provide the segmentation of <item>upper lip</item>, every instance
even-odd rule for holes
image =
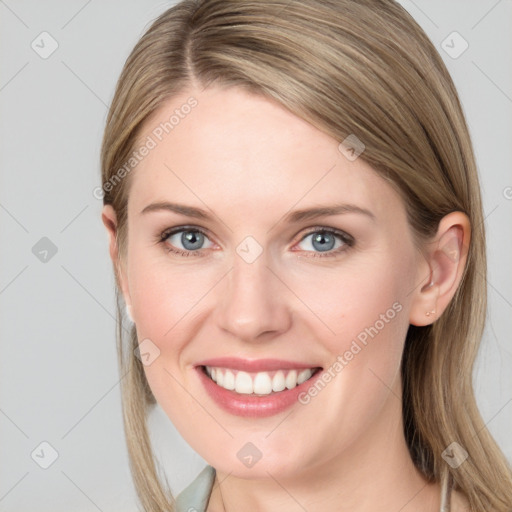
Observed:
[[[205,360],[200,362],[195,366],[204,366],[224,368],[249,372],[270,371],[274,371],[282,369],[297,369],[318,368],[319,366],[314,364],[278,359],[245,359],[229,357],[221,357]]]

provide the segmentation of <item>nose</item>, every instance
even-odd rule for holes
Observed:
[[[230,333],[239,339],[249,342],[267,341],[287,331],[291,324],[291,313],[288,302],[289,296],[288,290],[271,266],[264,252],[257,260],[250,263],[237,255],[234,256],[233,267],[226,277],[224,285],[220,291],[221,295],[216,308],[216,322],[221,329]]]

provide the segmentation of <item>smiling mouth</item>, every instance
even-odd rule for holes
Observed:
[[[273,371],[249,372],[220,367],[206,366],[201,367],[206,375],[221,388],[240,394],[258,396],[265,396],[290,390],[307,381],[323,369],[317,367],[302,369],[285,369]]]

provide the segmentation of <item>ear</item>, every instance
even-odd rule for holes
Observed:
[[[452,212],[444,217],[439,224],[438,230],[432,241],[427,242],[425,249],[425,261],[419,267],[419,276],[420,284],[414,292],[415,296],[412,302],[409,321],[412,325],[421,326],[429,325],[439,318],[449,304],[459,286],[466,264],[471,232],[469,218],[463,212]]]
[[[124,263],[119,253],[119,248],[117,238],[117,217],[112,205],[104,205],[102,212],[102,220],[109,237],[109,248],[110,256],[114,265],[116,281],[122,292],[127,308],[128,314],[131,315],[131,300],[129,292],[128,282],[125,274]]]

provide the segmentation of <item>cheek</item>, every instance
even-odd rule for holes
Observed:
[[[404,326],[408,324],[406,312],[407,287],[403,284],[409,281],[406,276],[408,265],[405,261],[394,265],[395,258],[390,254],[366,259],[349,265],[313,273],[297,278],[294,284],[294,291],[311,310],[315,315],[308,315],[318,325],[316,331],[323,344],[333,356],[341,354],[350,349],[353,340],[358,340],[363,346],[378,335],[381,340],[388,339],[388,344],[397,341],[400,346],[401,337],[396,334],[403,332]]]
[[[202,300],[213,287],[218,279],[212,270],[201,270],[197,265],[197,271],[174,264],[161,257],[145,258],[142,254],[138,257],[134,254],[133,261],[137,262],[130,271],[130,288],[138,340],[145,343],[148,338],[153,345],[147,345],[151,354],[151,363],[144,365],[144,371],[149,385],[157,401],[180,432],[186,432],[185,438],[191,444],[199,437],[205,421],[204,412],[190,393],[189,373],[183,366],[183,353],[190,341],[194,339],[195,334],[201,323],[196,316],[201,310]],[[193,417],[199,417],[201,421],[193,422]]]
[[[163,256],[146,256],[142,250],[138,254],[134,251],[133,264],[130,274],[130,290],[139,343],[145,343],[151,353],[151,364],[143,365],[148,383],[155,397],[177,427],[183,419],[183,414],[173,414],[176,410],[181,411],[185,408],[190,415],[201,414],[201,409],[195,410],[196,403],[185,390],[190,387],[190,372],[186,366],[185,352],[202,326],[205,306],[211,292],[224,272],[211,267],[179,265],[170,261],[164,251]]]
[[[180,338],[175,334],[188,324],[194,315],[194,308],[200,305],[201,299],[213,288],[215,281],[212,270],[202,269],[198,266],[193,270],[179,265],[174,265],[163,256],[154,258],[134,257],[135,264],[131,270],[130,277],[130,290],[134,314],[139,334],[154,341],[162,351],[166,343],[173,339],[173,350],[177,348],[175,344]]]
[[[340,410],[346,412],[351,424],[344,424],[345,432],[351,432],[354,436],[369,423],[388,397],[391,389],[398,394],[400,382],[400,365],[405,337],[409,326],[408,315],[414,258],[389,251],[387,254],[373,255],[365,261],[336,270],[329,279],[324,278],[316,283],[303,281],[298,291],[322,321],[317,337],[329,354],[325,387],[321,384],[304,398],[303,404],[310,404],[313,413],[308,418],[316,418],[318,413],[327,417],[324,398],[328,396],[332,415],[325,424],[339,425]],[[313,421],[310,428],[317,428]]]
[[[312,387],[300,398],[305,410],[302,421],[305,432],[317,432],[315,439],[340,439],[336,446],[340,450],[345,449],[374,424],[375,420],[387,403],[394,407],[400,407],[399,393],[400,379],[400,365],[405,337],[408,327],[407,301],[408,287],[404,285],[403,274],[405,267],[391,266],[383,263],[382,267],[365,266],[362,272],[350,271],[335,280],[326,281],[321,292],[308,296],[315,304],[315,311],[335,334],[325,329],[321,341],[330,354],[330,361],[324,370],[325,380]],[[311,453],[320,453],[322,447],[318,446]],[[312,459],[303,463],[314,463],[316,455],[312,455]],[[304,442],[312,443],[308,437]]]

